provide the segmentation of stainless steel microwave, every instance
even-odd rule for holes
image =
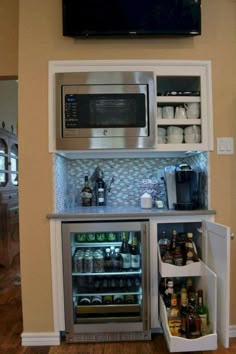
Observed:
[[[128,72],[108,72],[87,72],[57,73],[55,78],[56,82],[56,150],[65,150],[112,149],[150,149],[155,147],[155,93],[154,74],[151,72],[140,71]]]

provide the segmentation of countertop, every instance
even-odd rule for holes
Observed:
[[[80,206],[72,209],[62,210],[54,213],[50,213],[46,216],[50,219],[93,219],[116,218],[146,218],[162,216],[182,216],[205,215],[214,215],[216,214],[215,210],[210,209],[184,210],[174,210],[153,208],[151,209],[142,209],[141,207],[129,206],[100,206],[82,207]]]

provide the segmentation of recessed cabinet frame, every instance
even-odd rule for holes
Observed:
[[[166,217],[151,219],[150,228],[150,239],[151,249],[150,259],[152,260],[151,273],[151,312],[153,315],[151,318],[151,328],[158,328],[162,327],[166,340],[170,352],[188,351],[197,350],[212,350],[216,349],[218,340],[227,348],[229,345],[229,330],[230,272],[230,228],[219,224],[214,223],[214,218],[209,216],[188,216],[186,217]],[[206,290],[208,298],[211,299],[209,309],[211,318],[212,334],[193,340],[172,336],[168,328],[166,313],[164,305],[157,292],[159,273],[161,277],[191,276],[198,277]],[[164,264],[158,256],[158,231],[163,224],[173,228],[187,224],[197,227],[201,235],[200,239],[201,255],[201,262],[188,268],[184,266],[180,267]],[[180,272],[183,267],[183,273]]]
[[[176,107],[180,106],[184,108],[184,105],[191,103],[198,103],[200,108],[200,114],[198,119],[191,119],[185,118],[181,119],[173,118],[174,119],[157,118],[157,151],[193,151],[197,150],[202,151],[208,151],[213,150],[213,121],[212,98],[212,87],[211,66],[210,62],[179,62],[174,64],[169,63],[160,66],[155,70],[156,80],[156,99],[157,107],[172,106],[175,114]],[[177,144],[171,143],[159,143],[158,129],[161,127],[166,129],[171,126],[181,127],[182,129],[193,125],[200,127],[201,135],[201,141],[198,143],[185,143],[185,142]],[[177,87],[183,88],[183,91],[187,89],[191,91],[194,86],[194,80],[199,83],[196,90],[199,92],[199,95],[191,95],[191,93],[187,95],[175,95],[176,91],[176,86],[170,86],[173,79],[177,82]],[[174,92],[174,94],[166,96],[162,84],[158,85],[160,80],[165,81],[168,88]],[[185,86],[185,78],[187,83],[191,79],[193,83]],[[183,83],[178,85],[178,80]]]
[[[139,154],[146,152],[174,152],[197,151],[208,151],[213,150],[213,120],[212,97],[212,88],[211,65],[211,61],[177,60],[96,60],[73,61],[68,60],[64,61],[49,61],[49,152],[56,152],[68,157],[81,153],[79,150],[67,152],[65,151],[57,151],[56,146],[55,99],[55,73],[72,72],[115,71],[149,71],[153,72],[156,85],[155,91],[156,99],[154,110],[157,118],[157,105],[179,105],[190,102],[199,102],[201,106],[201,117],[195,120],[185,119],[182,120],[178,119],[156,119],[156,140],[155,149],[138,149]],[[199,78],[200,82],[199,93],[200,91],[200,97],[183,96],[179,97],[171,96],[157,96],[158,90],[158,78],[163,77],[178,77],[182,79],[192,77]],[[197,125],[201,127],[201,142],[196,144],[160,144],[158,141],[158,127],[167,127],[171,125],[175,125],[183,127],[191,125]],[[101,156],[105,156],[109,153],[137,152],[138,150],[115,149],[103,151],[97,150],[93,150],[93,154],[97,152]],[[83,154],[92,152],[84,149]]]

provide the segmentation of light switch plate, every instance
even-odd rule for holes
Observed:
[[[234,141],[232,137],[220,137],[218,138],[217,139],[217,154],[224,154],[228,155],[230,154],[234,154]]]

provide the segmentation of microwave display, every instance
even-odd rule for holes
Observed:
[[[145,95],[141,93],[139,94],[69,94],[65,95],[65,129],[83,128],[87,128],[91,129],[96,128],[111,128],[134,127],[145,127],[146,124],[145,119]]]

